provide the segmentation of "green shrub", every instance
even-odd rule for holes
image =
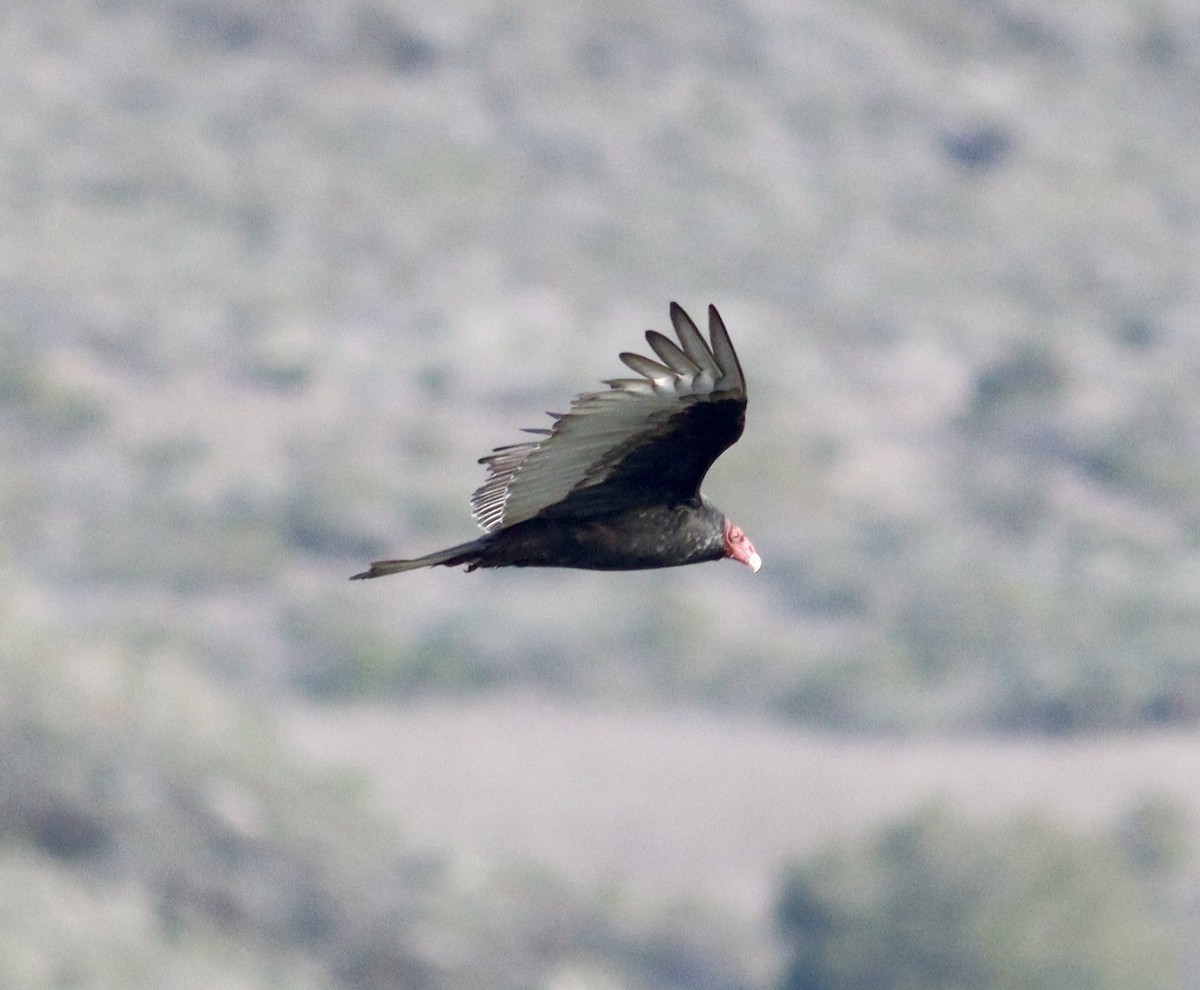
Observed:
[[[1175,948],[1163,918],[1153,909],[1148,880],[1137,872],[1117,839],[1076,835],[1033,818],[985,826],[960,819],[935,806],[860,843],[837,846],[788,871],[776,915],[791,956],[781,986],[786,990],[995,990],[1040,987],[1062,990],[1145,990],[1173,986]]]

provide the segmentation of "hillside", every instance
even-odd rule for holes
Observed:
[[[1197,237],[1197,42],[1190,8],[1109,4],[1110,15],[942,5],[916,18],[898,6],[815,5],[802,17],[764,8],[607,8],[573,14],[461,9],[436,15],[380,4],[177,3],[25,8],[8,15],[19,53],[6,70],[5,343],[5,514],[14,581],[87,639],[150,631],[227,680],[340,694],[522,680],[587,691],[682,693],[835,725],[1036,728],[1055,732],[1195,719],[1200,710],[1196,603],[1197,286],[1189,264]],[[692,308],[719,302],[751,376],[751,427],[709,486],[763,547],[767,567],[755,580],[723,570],[609,580],[476,576],[465,607],[453,575],[363,589],[334,583],[373,554],[423,551],[470,535],[465,498],[482,477],[473,460],[608,373],[675,296]]]
[[[503,955],[497,987],[545,985],[580,951],[622,986],[766,985],[768,967],[745,946],[709,937],[724,921],[655,903],[645,914],[555,879],[471,880],[405,837],[392,805],[318,771],[275,726],[295,708],[479,698],[517,689],[571,704],[695,710],[839,737],[1056,740],[1196,730],[1200,713],[1200,278],[1200,16],[1186,0],[1031,3],[784,2],[416,5],[387,0],[64,0],[7,9],[0,77],[0,617],[0,739],[7,740],[0,812],[10,890],[36,890],[54,921],[34,940],[21,902],[6,901],[13,984],[208,985],[220,965],[248,985],[462,985]],[[668,301],[721,307],[750,381],[748,432],[712,471],[706,490],[749,532],[765,561],[757,576],[726,564],[640,574],[430,572],[352,586],[345,579],[373,557],[425,552],[472,536],[467,497],[484,475],[475,460],[621,367],[615,356],[666,323]],[[1177,864],[1177,886],[1154,902],[1179,908],[1195,869]],[[565,919],[557,952],[539,940],[546,915]]]

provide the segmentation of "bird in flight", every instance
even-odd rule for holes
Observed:
[[[619,359],[640,377],[607,380],[608,389],[575,396],[566,414],[554,414],[552,428],[526,430],[538,439],[498,448],[482,459],[490,474],[470,499],[474,516],[485,536],[414,559],[377,561],[351,580],[372,578],[425,567],[465,565],[467,570],[508,566],[565,567],[598,570],[652,569],[729,558],[758,571],[762,561],[747,535],[699,491],[710,465],[743,434],[747,398],[743,373],[722,319],[713,305],[708,307],[709,341],[677,303],[671,302],[670,315],[679,343],[651,329],[645,337],[659,361],[624,351]]]

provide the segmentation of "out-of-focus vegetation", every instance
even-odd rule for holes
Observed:
[[[485,986],[516,990],[577,978],[591,985],[729,990],[747,985],[754,944],[742,925],[714,908],[570,884],[532,868],[494,866],[432,855],[410,844],[353,781],[307,770],[280,748],[263,716],[221,694],[199,677],[187,656],[152,650],[137,658],[116,654],[108,643],[83,648],[10,614],[2,628],[7,687],[0,703],[0,982],[14,990],[54,986],[186,988],[220,986],[415,990]]]
[[[343,696],[529,682],[575,691],[689,696],[837,727],[974,727],[1051,733],[1196,721],[1200,711],[1199,459],[1200,294],[1189,260],[1197,255],[1200,47],[1190,4],[1109,2],[1103,10],[876,4],[870,17],[830,0],[794,13],[762,4],[704,9],[679,3],[553,11],[461,4],[437,12],[380,1],[122,3],[23,5],[5,15],[13,50],[3,72],[5,195],[0,233],[0,449],[7,556],[72,626],[184,643],[221,679]],[[722,305],[751,380],[749,433],[717,467],[709,488],[761,545],[767,567],[753,579],[729,566],[647,576],[423,574],[352,588],[341,581],[373,556],[422,552],[472,534],[465,498],[483,476],[474,459],[608,373],[646,324],[664,324],[667,299]]]
[[[778,924],[791,950],[782,990],[887,990],[913,987],[976,990],[1023,987],[1086,988],[1090,990],[1145,990],[1180,986],[1183,906],[1166,878],[1177,865],[1182,832],[1170,809],[1154,803],[1132,814],[1121,834],[1085,836],[1033,819],[985,825],[969,822],[941,808],[930,808],[868,840],[836,846],[789,871],[777,910]]]
[[[6,986],[731,987],[763,982],[761,961],[704,908],[633,904],[528,874],[473,876],[392,836],[361,796],[310,776],[269,740],[270,706],[291,690],[326,699],[534,684],[568,693],[691,700],[841,729],[1072,732],[1196,724],[1200,713],[1200,279],[1200,27],[1192,0],[1063,5],[866,3],[410,4],[379,0],[60,0],[5,9],[0,81],[0,723],[0,961]],[[721,306],[751,381],[749,432],[714,472],[708,490],[752,535],[767,564],[754,578],[731,565],[638,575],[425,573],[349,587],[344,578],[375,556],[423,552],[471,535],[465,497],[483,476],[474,460],[609,373],[671,300]],[[1036,827],[976,832],[939,820],[902,827],[873,852],[879,900],[847,901],[820,885],[844,866],[836,856],[792,877],[788,897],[815,896],[837,921],[806,941],[788,980],[853,978],[878,942],[833,957],[836,940],[868,928],[913,888],[1007,934],[986,966],[1073,966],[1094,947],[1096,986],[1122,986],[1131,958],[1157,970],[1158,906],[1144,907],[1144,867],[1112,859],[1110,846]],[[1075,945],[1020,955],[1023,909],[1056,913]],[[940,835],[992,884],[974,901],[961,868],[921,844]],[[1109,877],[1116,907],[1079,922]],[[1064,872],[1061,888],[1038,889],[1030,864]],[[911,887],[926,868],[945,889]],[[916,850],[889,868],[886,845]]]

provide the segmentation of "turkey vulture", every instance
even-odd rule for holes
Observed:
[[[757,571],[762,562],[748,537],[699,491],[701,481],[718,456],[742,435],[747,398],[741,367],[717,309],[709,305],[709,343],[680,306],[673,302],[669,312],[680,344],[651,329],[645,339],[660,361],[626,352],[619,359],[641,377],[607,381],[610,390],[577,395],[566,414],[553,414],[553,428],[528,430],[540,439],[498,448],[479,462],[488,465],[489,477],[471,498],[473,514],[486,536],[415,559],[376,561],[352,581],[425,567],[466,565],[466,570],[507,566],[551,566],[601,570],[649,569],[731,558]]]

